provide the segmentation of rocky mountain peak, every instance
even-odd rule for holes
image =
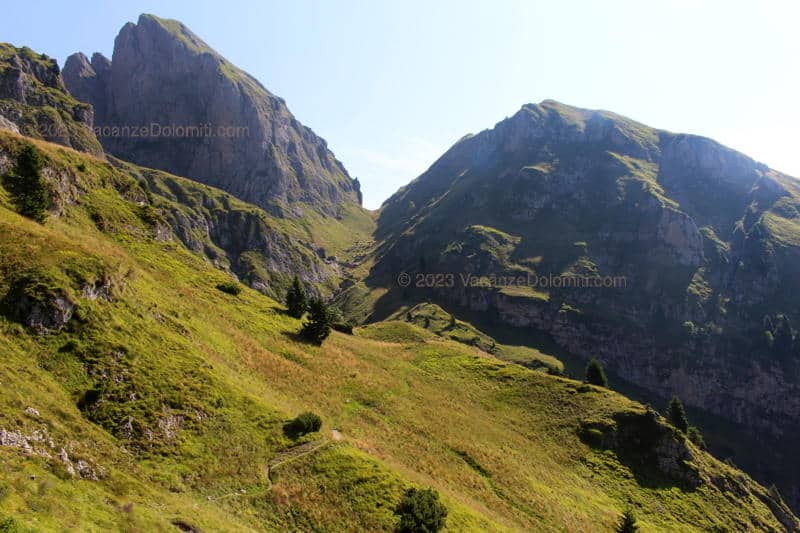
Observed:
[[[273,95],[251,76],[226,60],[180,22],[143,14],[135,23],[127,23],[116,38],[112,60],[94,56],[89,71],[80,56],[72,56],[65,69],[65,80],[68,88],[76,97],[93,105],[97,111],[96,121],[100,131],[108,134],[101,137],[104,148],[119,157],[147,166],[161,169],[218,187],[283,217],[302,212],[301,203],[329,216],[339,216],[344,204],[359,204],[358,185],[327,147],[326,142],[295,119],[282,99]],[[130,134],[134,127],[139,135]]]
[[[94,77],[96,74],[87,56],[81,52],[77,52],[68,57],[65,63],[64,76],[71,75],[75,75],[79,77]]]
[[[70,87],[70,93],[78,99],[84,102],[89,102],[93,104],[95,120],[99,124],[105,124],[107,120],[107,105],[111,62],[106,57],[99,53],[93,53],[91,63],[84,53],[78,52],[68,57],[65,63],[63,74],[66,85]]]

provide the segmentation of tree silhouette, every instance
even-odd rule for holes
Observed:
[[[305,290],[297,275],[295,275],[293,282],[287,293],[286,300],[287,309],[289,315],[295,318],[301,318],[308,309],[308,302]]]
[[[332,321],[332,314],[327,305],[320,298],[314,298],[309,305],[309,315],[300,332],[300,336],[319,345],[330,335]]]
[[[688,419],[681,401],[674,395],[672,399],[669,403],[667,410],[667,417],[671,424],[683,432],[687,432],[689,427]]]
[[[596,358],[592,358],[587,365],[585,375],[586,382],[595,385],[603,387],[608,387],[608,381],[602,365]]]
[[[45,222],[50,201],[50,194],[46,183],[41,173],[43,166],[43,160],[37,149],[31,144],[26,144],[18,155],[14,169],[4,176],[3,183],[10,194],[15,205],[17,212],[40,223]]]
[[[623,514],[617,527],[616,532],[619,533],[635,533],[639,531],[639,528],[636,523],[636,519],[631,509],[627,509]]]

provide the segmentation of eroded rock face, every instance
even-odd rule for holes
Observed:
[[[28,456],[40,457],[61,465],[68,476],[95,481],[107,476],[107,469],[87,459],[79,459],[75,461],[71,459],[67,450],[72,444],[67,444],[66,448],[57,446],[45,427],[26,432],[22,429],[14,429],[8,430],[0,427],[0,447],[15,449]]]
[[[244,283],[279,300],[284,297],[286,287],[295,274],[308,284],[319,284],[340,273],[338,264],[319,257],[314,244],[294,239],[270,222],[263,213],[239,203],[217,191],[192,186],[191,192],[186,190],[187,180],[180,181],[156,171],[143,169],[138,178],[150,183],[153,196],[159,208],[160,219],[152,229],[157,240],[178,240],[191,250],[204,256],[218,268],[232,272]]]
[[[326,142],[296,120],[282,99],[270,93],[256,80],[227,61],[179,22],[142,14],[137,24],[127,23],[116,38],[112,62],[95,53],[90,63],[82,53],[69,56],[64,71],[65,82],[73,95],[95,106],[97,131],[106,150],[124,159],[210,184],[279,215],[296,215],[289,204],[301,201],[327,215],[338,216],[342,204],[360,202],[358,184],[328,149]],[[124,127],[140,129],[136,136],[122,131]]]

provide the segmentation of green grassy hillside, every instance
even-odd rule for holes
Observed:
[[[422,303],[409,309],[404,307],[397,311],[390,319],[404,320],[424,329],[431,331],[442,337],[473,346],[500,359],[517,363],[532,369],[537,369],[556,374],[561,374],[564,370],[564,364],[555,357],[527,346],[511,345],[499,343],[493,338],[475,327],[470,323],[459,320],[436,304]]]
[[[359,207],[347,211],[341,220],[328,220],[313,211],[298,219],[279,218],[219,190],[188,179],[114,159],[108,161],[90,156],[80,157],[73,150],[53,148],[47,151],[45,170],[53,182],[53,209],[73,226],[89,225],[107,234],[121,237],[130,234],[167,243],[171,241],[205,257],[214,266],[233,273],[244,283],[274,297],[280,297],[296,273],[325,295],[338,286],[344,274],[337,262],[350,260],[353,243],[368,239],[372,226],[371,217]],[[15,154],[26,141],[23,137],[0,130],[0,174],[13,168]],[[81,209],[70,208],[77,203]]]
[[[742,473],[701,451],[655,414],[616,393],[502,361],[473,346],[449,340],[408,322],[389,321],[358,329],[353,336],[334,333],[320,348],[297,340],[300,322],[285,315],[280,304],[247,286],[235,297],[216,288],[231,277],[179,240],[161,240],[150,221],[170,216],[168,204],[145,202],[119,185],[127,171],[58,146],[37,144],[51,165],[70,163],[84,169],[63,177],[76,190],[42,226],[15,213],[5,191],[0,190],[0,510],[2,527],[24,531],[175,531],[192,527],[207,531],[389,531],[398,523],[392,512],[405,488],[416,486],[437,488],[449,510],[448,531],[611,531],[625,508],[633,508],[643,531],[784,531],[798,523],[775,496]],[[293,442],[282,428],[296,414],[309,409],[323,417],[322,430]],[[15,150],[20,138],[6,135],[4,142]]]
[[[507,327],[516,326],[534,349],[546,346],[533,340],[535,334],[575,359],[599,358],[610,372],[658,406],[675,394],[694,409],[738,425],[737,433],[748,436],[731,440],[711,427],[703,427],[710,448],[746,469],[765,484],[777,484],[795,509],[800,509],[799,459],[800,375],[800,193],[798,181],[706,138],[658,130],[608,112],[581,109],[550,101],[527,105],[492,128],[459,140],[425,172],[384,203],[378,217],[377,248],[367,277],[337,297],[348,313],[367,322],[385,319],[399,307],[432,301],[476,325],[474,315],[481,315],[480,329],[499,340]],[[476,285],[463,283],[466,275],[489,281]]]

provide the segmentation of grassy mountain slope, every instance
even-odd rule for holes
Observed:
[[[391,511],[406,486],[437,487],[449,509],[448,528],[452,531],[488,530],[591,531],[611,529],[625,507],[634,507],[644,531],[785,530],[798,525],[779,500],[747,476],[696,448],[658,417],[616,393],[504,362],[474,347],[440,337],[408,322],[390,321],[361,328],[354,337],[335,333],[321,348],[302,343],[295,336],[301,322],[288,317],[274,300],[245,286],[237,297],[215,288],[231,277],[178,240],[161,240],[150,221],[171,215],[167,199],[147,203],[124,186],[126,171],[61,147],[37,143],[51,167],[81,165],[81,173],[51,173],[51,187],[74,188],[43,227],[12,212],[8,195],[0,188],[0,384],[0,513],[25,530],[173,530],[197,527],[207,531],[290,530],[390,530],[396,523]],[[322,415],[323,431],[294,442],[281,430],[288,418],[307,409]],[[2,140],[13,152],[23,140],[6,134]]]
[[[492,128],[460,140],[420,176],[385,202],[378,217],[378,245],[369,275],[337,298],[357,316],[380,321],[400,306],[433,301],[464,319],[469,314],[482,314],[503,327],[513,325],[531,336],[545,334],[562,350],[581,360],[597,357],[619,377],[648,392],[651,402],[677,395],[690,405],[736,424],[760,444],[756,448],[710,434],[709,444],[767,483],[773,483],[800,509],[797,457],[800,414],[800,233],[800,187],[797,181],[709,139],[655,129],[609,112],[580,109],[551,101],[527,105]],[[430,285],[417,283],[419,275],[450,275],[453,281]],[[461,281],[464,275],[486,278],[490,282],[471,286]],[[410,287],[397,284],[402,271],[411,277]],[[498,337],[497,332],[480,326],[487,334]]]
[[[73,151],[49,148],[44,172],[53,182],[53,211],[77,223],[88,223],[108,234],[121,235],[131,233],[152,238],[165,243],[180,244],[204,257],[217,268],[233,273],[243,282],[274,297],[282,296],[295,273],[327,294],[337,287],[344,274],[337,260],[347,261],[354,240],[368,238],[372,220],[359,208],[349,213],[340,223],[323,223],[323,216],[312,212],[300,219],[285,219],[273,216],[224,192],[187,179],[121,161],[77,156]],[[0,132],[0,173],[13,168],[15,154],[25,140],[9,132]],[[116,205],[122,196],[129,204]],[[71,209],[77,203],[82,209]]]
[[[524,346],[517,346],[498,343],[495,339],[476,328],[470,323],[459,320],[452,314],[447,312],[438,305],[429,303],[422,303],[408,309],[402,308],[389,318],[396,320],[404,320],[424,329],[434,332],[439,336],[476,347],[483,351],[491,354],[502,360],[514,362],[533,369],[537,369],[560,375],[564,370],[564,364],[556,358],[539,350]]]

